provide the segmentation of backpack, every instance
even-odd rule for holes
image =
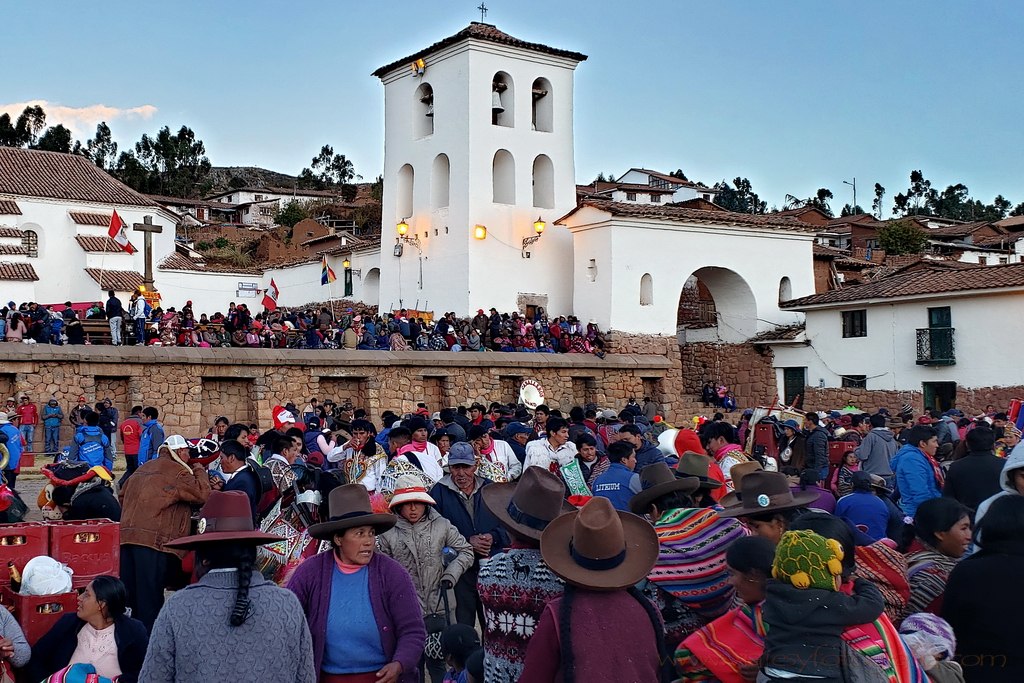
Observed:
[[[149,300],[143,299],[144,303],[144,307],[143,310],[146,318],[148,319],[152,313],[152,307],[148,301]]]
[[[91,463],[95,462],[104,463],[106,459],[106,452],[109,441],[107,441],[106,436],[102,435],[84,435],[81,441],[76,437],[75,441],[78,445],[77,460],[79,461]]]
[[[258,521],[262,521],[272,510],[274,506],[281,497],[281,493],[276,484],[269,468],[260,464],[256,458],[248,457],[246,463],[256,475],[259,486],[257,505],[257,513]]]

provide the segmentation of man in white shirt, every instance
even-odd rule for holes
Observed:
[[[492,438],[488,429],[482,425],[475,425],[470,427],[468,437],[480,463],[478,472],[482,472],[481,476],[501,483],[513,481],[519,477],[522,471],[523,467],[512,449],[506,442],[498,440]]]
[[[548,417],[545,425],[547,434],[546,438],[530,441],[526,446],[526,456],[525,467],[538,466],[551,471],[555,471],[560,467],[567,465],[576,457],[577,449],[575,445],[568,441],[569,437],[568,423],[563,419],[556,417]]]

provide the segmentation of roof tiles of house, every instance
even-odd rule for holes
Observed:
[[[587,56],[577,52],[559,49],[536,43],[527,42],[509,35],[497,29],[494,25],[478,22],[472,22],[468,26],[457,33],[413,54],[390,63],[375,70],[371,75],[381,78],[396,68],[408,65],[416,60],[447,47],[469,39],[476,39],[517,48],[525,49],[570,59],[579,62],[585,61]]]
[[[86,158],[79,155],[4,147],[0,147],[0,194],[93,202],[105,204],[140,206],[157,206],[154,202],[115,179]]]
[[[748,214],[721,210],[715,211],[676,206],[626,203],[584,198],[580,205],[566,216],[555,221],[560,223],[584,206],[588,206],[611,213],[616,216],[639,218],[658,218],[689,222],[739,226],[783,228],[788,230],[812,233],[816,231],[815,227],[791,218],[780,218],[770,215]]]
[[[813,247],[813,253],[814,257],[824,260],[833,259],[837,264],[841,263],[845,265],[859,265],[867,267],[878,265],[870,261],[852,256],[849,252],[824,246],[816,243]]]
[[[708,191],[716,191],[700,183],[682,179],[672,175],[649,169],[639,168],[634,168],[629,170],[635,170],[641,172],[658,179],[675,185]]]
[[[86,212],[70,212],[69,214],[73,222],[79,225],[109,226],[113,214],[105,214]]]
[[[24,231],[14,227],[6,226],[0,226],[0,237],[15,237],[20,238],[24,236]]]
[[[187,256],[176,251],[159,263],[157,267],[163,270],[174,270],[197,271],[216,273],[251,274],[261,275],[264,271],[260,268],[237,266],[222,264],[201,263]]]
[[[0,262],[0,281],[38,281],[39,279],[32,265],[24,263],[6,263]]]
[[[21,215],[22,213],[16,202],[8,199],[0,199],[0,215]]]
[[[774,329],[759,333],[747,341],[750,343],[762,343],[782,341],[792,341],[798,338],[800,334],[804,332],[806,328],[805,323],[801,323],[788,326],[778,327]]]
[[[972,234],[984,228],[989,227],[996,232],[1002,232],[1001,228],[988,221],[979,221],[975,222],[930,229],[926,230],[927,235],[932,236],[955,237],[964,237]]]
[[[836,226],[836,227],[853,223],[873,223],[877,221],[874,216],[870,214],[854,214],[850,215],[832,218],[828,224],[829,228]]]
[[[974,266],[962,268],[957,266],[937,265],[922,266],[916,263],[918,269],[902,271],[887,277],[864,284],[782,302],[780,308],[790,310],[800,310],[818,306],[839,305],[876,299],[887,299],[938,294],[962,291],[1010,288],[1024,288],[1024,264],[1015,264],[996,266]]]
[[[597,183],[595,192],[599,194],[614,191],[636,192],[666,194],[674,194],[675,189],[671,188],[661,188],[642,184],[620,183]]]
[[[91,277],[99,284],[100,288],[104,290],[125,291],[134,291],[145,284],[143,276],[139,273],[134,271],[126,271],[90,268],[86,268],[86,272]]]
[[[29,253],[28,248],[20,245],[6,245],[0,244],[0,255],[28,255]]]
[[[109,237],[105,236],[93,236],[77,235],[76,240],[82,249],[87,252],[110,253],[118,253],[122,251],[121,247]]]

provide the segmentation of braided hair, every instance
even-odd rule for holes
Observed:
[[[233,627],[241,626],[253,614],[253,607],[249,596],[249,592],[256,559],[256,550],[254,546],[233,543],[219,547],[203,548],[196,551],[197,561],[211,569],[237,569],[238,580],[235,599],[228,623]]]
[[[560,656],[564,683],[575,683],[575,660],[572,643],[571,615],[573,603],[577,589],[568,583],[565,588],[559,610]],[[633,585],[626,590],[643,608],[651,622],[654,631],[660,665],[659,682],[668,683],[675,678],[674,668],[664,640],[664,629],[661,617],[655,605],[649,600]]]

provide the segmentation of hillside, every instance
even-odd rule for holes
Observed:
[[[293,187],[297,177],[257,167],[213,167],[210,172],[209,179],[213,184],[211,194],[238,187]]]

